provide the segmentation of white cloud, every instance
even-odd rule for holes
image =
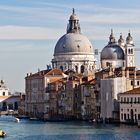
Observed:
[[[16,25],[2,26],[0,26],[0,39],[59,39],[64,33],[65,35],[66,26],[68,22],[68,18],[72,11],[64,12],[66,9],[62,9],[62,7],[66,6],[67,9],[69,9],[74,6],[71,5],[64,5],[44,3],[43,7],[26,7],[6,6],[2,5],[0,6],[0,10],[5,10],[24,13],[26,15],[28,12],[30,16],[26,17],[27,16],[21,17],[25,19],[26,25],[27,26],[19,26],[17,22]],[[106,40],[110,33],[110,28],[115,27],[116,32],[119,35],[121,31],[125,36],[130,28],[133,34],[134,33],[137,38],[139,37],[140,31],[139,27],[140,21],[139,14],[140,16],[140,10],[138,9],[124,9],[118,8],[114,9],[109,7],[103,7],[99,5],[91,5],[87,4],[85,5],[76,5],[77,10],[76,13],[80,18],[81,28],[82,28],[82,32],[86,35],[91,39],[96,40]],[[26,22],[26,18],[30,18],[31,22],[29,23]],[[41,22],[45,24],[46,27],[42,27],[40,24]],[[22,18],[18,16],[13,17],[16,18]],[[59,27],[56,26],[59,21]],[[34,18],[36,22],[35,24],[34,22]],[[51,21],[53,22],[48,22]],[[103,26],[106,25],[108,26]]]
[[[18,26],[0,26],[0,39],[54,39],[60,37],[61,35],[62,30],[60,29],[55,28],[51,29],[44,27],[34,27]]]

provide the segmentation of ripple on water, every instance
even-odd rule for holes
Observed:
[[[134,126],[120,125],[94,125],[90,123],[82,122],[58,122],[60,123],[54,122],[46,122],[34,121],[24,120],[20,120],[20,123],[16,123],[14,118],[6,118],[0,117],[0,128],[6,131],[7,135],[7,137],[3,139],[6,140],[140,140],[140,132],[138,128]],[[2,139],[0,139],[0,140],[4,140]]]

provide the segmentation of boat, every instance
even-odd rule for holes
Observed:
[[[32,117],[28,119],[31,120],[35,121],[39,120],[39,119],[35,117]]]
[[[0,130],[0,137],[5,137],[6,136],[6,132],[2,130]]]
[[[19,118],[15,118],[15,120],[17,123],[21,121],[20,120]]]

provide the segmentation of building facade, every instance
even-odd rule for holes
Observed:
[[[59,69],[47,69],[49,70],[38,71],[37,73],[31,74],[29,75],[28,73],[25,79],[26,89],[26,101],[25,99],[26,104],[25,109],[26,115],[30,116],[28,117],[44,118],[44,116],[49,109],[47,108],[50,108],[50,103],[48,106],[48,101],[50,96],[54,96],[49,92],[48,91],[48,84],[53,82],[54,80],[58,80],[64,78],[65,76],[61,70]]]
[[[119,94],[120,108],[120,122],[127,123],[137,123],[138,120],[140,120],[140,86],[139,88],[135,88],[126,92],[122,93]]]

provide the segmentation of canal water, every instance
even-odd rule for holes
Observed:
[[[92,123],[82,122],[51,122],[33,121],[21,119],[19,123],[16,122],[14,117],[5,116],[1,116],[0,119],[0,128],[6,131],[7,135],[5,138],[0,138],[0,140],[50,140],[140,140],[140,129],[136,127],[138,126],[122,125],[97,125]]]

